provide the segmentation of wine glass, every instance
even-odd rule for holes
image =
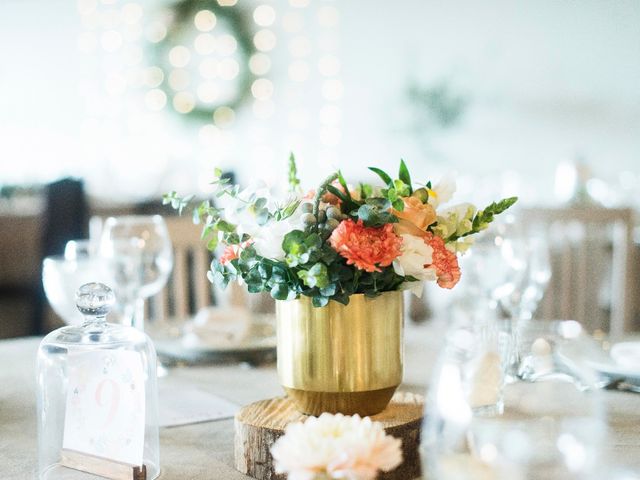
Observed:
[[[478,343],[474,337],[460,329],[449,335],[429,392],[420,452],[429,478],[450,480],[494,479],[542,479],[549,480],[590,478],[597,474],[607,436],[607,429],[601,392],[597,388],[597,376],[589,367],[588,360],[597,347],[576,321],[547,322],[530,321],[523,325],[519,351],[523,359],[520,379],[503,387],[503,410],[493,415],[475,411],[469,391],[475,377],[468,376]]]
[[[543,296],[551,277],[551,268],[549,254],[549,243],[546,235],[543,230],[535,228],[526,228],[522,225],[519,233],[520,237],[515,242],[524,254],[524,270],[517,276],[517,280],[512,283],[512,287],[499,296],[498,301],[501,308],[509,317],[503,325],[504,332],[509,338],[509,348],[505,359],[508,378],[512,378],[516,373],[519,361],[517,349],[519,325],[523,322],[531,320]]]
[[[141,330],[144,330],[144,300],[157,293],[163,288],[167,281],[173,265],[173,257],[172,246],[166,225],[162,217],[158,215],[152,216],[131,216],[111,217],[106,220],[102,233],[99,247],[100,255],[106,259],[113,276],[116,293],[125,322]]]
[[[479,301],[488,304],[492,309],[497,309],[500,299],[511,294],[516,288],[526,271],[526,252],[522,246],[522,238],[519,233],[518,226],[510,221],[494,225],[491,229],[479,235],[469,252],[462,257],[461,267],[464,271],[465,296],[471,295]]]

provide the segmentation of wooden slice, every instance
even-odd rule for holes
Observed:
[[[242,408],[235,416],[235,468],[241,472],[260,480],[284,480],[287,476],[275,474],[270,449],[277,439],[284,434],[284,430],[289,423],[303,422],[309,417],[296,411],[292,401],[284,396],[255,402]],[[398,391],[393,397],[387,408],[382,412],[370,418],[383,424],[386,433],[402,440],[403,462],[399,467],[390,472],[382,473],[378,478],[384,480],[409,480],[419,477],[421,472],[419,455],[418,451],[423,410],[423,396]]]

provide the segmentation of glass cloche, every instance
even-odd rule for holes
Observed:
[[[100,283],[89,283],[80,287],[76,295],[77,307],[86,319],[82,325],[62,327],[48,334],[40,344],[37,361],[38,404],[38,470],[40,479],[72,479],[85,480],[99,478],[146,480],[155,479],[159,474],[159,448],[156,359],[154,346],[146,334],[132,327],[106,322],[106,317],[116,298],[110,288]]]

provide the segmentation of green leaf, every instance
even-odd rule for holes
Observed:
[[[404,210],[404,201],[401,199],[397,199],[392,202],[392,205],[394,209],[400,212]]]
[[[401,181],[409,187],[409,194],[413,193],[412,192],[412,184],[410,174],[408,169],[403,159],[401,159],[400,164],[399,170],[399,174],[398,176]]]
[[[300,245],[304,243],[305,239],[305,233],[300,230],[293,230],[287,233],[283,239],[282,248],[285,253],[298,253],[293,251],[298,249]]]
[[[273,299],[280,300],[293,300],[297,295],[295,291],[290,289],[286,284],[277,284],[272,287],[270,293]]]
[[[349,202],[349,198],[341,191],[334,186],[332,185],[328,185],[327,188],[328,191],[340,199],[341,201],[346,203]]]
[[[321,296],[313,296],[312,299],[312,305],[317,308],[326,306],[329,302],[329,298],[319,295]]]
[[[347,183],[340,170],[338,172],[338,180],[344,191],[345,196],[350,200],[352,199],[348,187]]]
[[[369,167],[369,171],[370,170],[377,174],[383,181],[387,186],[392,187],[393,183],[392,179],[387,173],[380,169],[375,167]]]

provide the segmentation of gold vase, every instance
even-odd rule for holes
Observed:
[[[384,293],[372,299],[360,294],[352,295],[347,307],[331,300],[327,306],[318,308],[313,306],[310,298],[302,296],[294,301],[276,301],[277,331],[277,367],[280,381],[289,397],[293,399],[299,411],[306,414],[318,415],[324,412],[349,414],[372,415],[384,410],[402,379],[403,367],[403,302],[402,291]]]

